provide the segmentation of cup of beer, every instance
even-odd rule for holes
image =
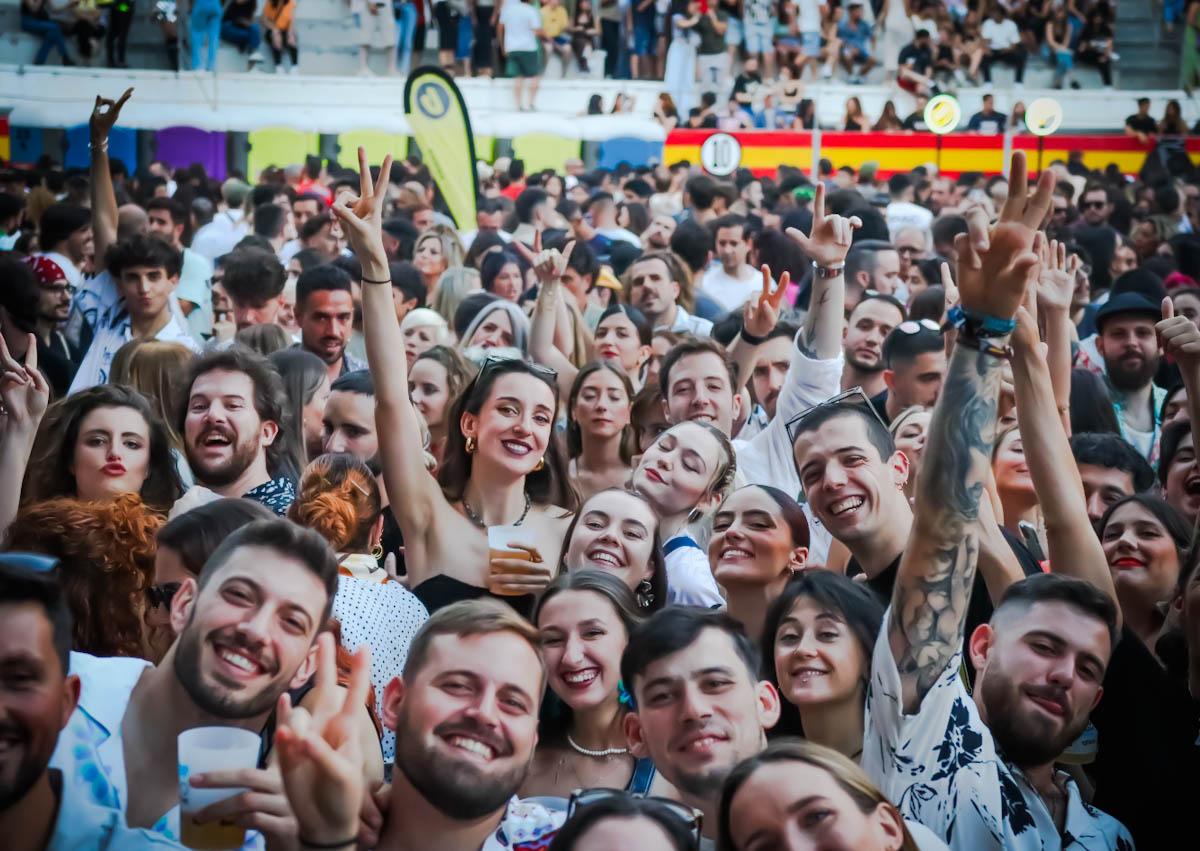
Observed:
[[[493,563],[495,559],[523,560],[530,564],[529,573],[538,572],[533,566],[529,551],[517,547],[527,547],[536,550],[536,539],[530,528],[514,525],[488,526],[489,576],[496,576],[497,572]],[[513,596],[511,591],[493,589],[493,593]],[[515,572],[521,572],[518,567]],[[489,588],[493,583],[489,582]]]
[[[218,822],[196,823],[192,815],[215,803],[240,793],[244,787],[212,788],[196,788],[191,785],[190,778],[206,772],[253,768],[257,766],[261,740],[259,735],[251,731],[231,726],[211,726],[188,730],[178,735],[178,772],[180,788],[180,839],[182,846],[199,851],[228,851],[241,848],[245,841],[245,827]]]

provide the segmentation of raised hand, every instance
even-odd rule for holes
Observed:
[[[316,845],[350,842],[359,832],[359,818],[365,792],[361,751],[355,731],[355,716],[364,709],[369,687],[370,653],[367,647],[360,648],[352,657],[348,689],[338,687],[333,636],[326,631],[318,639],[318,657],[315,689],[310,694],[310,708],[292,707],[288,694],[281,696],[278,706],[279,723],[275,740],[284,789],[299,826],[299,835],[304,843]]]
[[[330,209],[341,226],[348,243],[363,267],[363,278],[376,281],[386,281],[390,275],[387,258],[382,239],[382,213],[392,162],[392,155],[386,155],[381,166],[378,179],[373,184],[365,150],[361,145],[358,149],[360,184],[360,195],[356,198],[350,195],[342,195]]]
[[[561,253],[556,249],[542,250],[542,232],[539,228],[535,234],[532,251],[517,239],[512,244],[530,265],[541,285],[547,285],[561,280],[575,246],[575,240],[568,242]]]
[[[117,101],[96,96],[94,107],[89,122],[91,140],[93,144],[99,144],[106,141],[111,130],[118,120],[121,109],[135,90],[130,86]]]
[[[48,405],[50,392],[48,384],[38,368],[36,340],[35,335],[29,333],[27,350],[23,364],[13,358],[2,335],[0,335],[0,398],[4,409],[3,428],[6,435],[18,432],[31,436],[37,429]]]
[[[1187,317],[1175,314],[1173,303],[1169,297],[1162,300],[1162,320],[1156,324],[1156,331],[1165,353],[1173,358],[1183,372],[1191,372],[1194,376],[1200,367],[1200,328]]]
[[[793,228],[787,229],[787,235],[798,243],[806,255],[821,268],[835,267],[843,263],[852,243],[852,232],[863,226],[861,221],[856,215],[848,218],[838,215],[825,215],[825,188],[823,183],[818,183],[815,190],[813,204],[813,219],[811,235],[805,236],[800,230]]]
[[[967,211],[969,233],[955,237],[955,248],[958,254],[958,285],[962,307],[967,312],[1003,320],[1013,318],[1022,302],[1026,288],[1038,275],[1039,257],[1033,250],[1035,235],[1050,206],[1055,179],[1048,169],[1043,172],[1034,193],[1029,193],[1025,153],[1019,150],[1013,154],[1010,169],[1010,192],[996,224],[988,228],[986,213],[979,207]]]
[[[762,265],[761,270],[763,278],[762,292],[757,299],[751,299],[746,302],[743,312],[743,326],[745,333],[755,337],[764,337],[771,333],[778,323],[781,303],[790,281],[790,274],[784,271],[774,291],[771,290],[771,273],[768,265]]]
[[[1037,290],[1037,301],[1040,308],[1048,312],[1064,312],[1070,309],[1075,288],[1076,274],[1079,267],[1079,255],[1067,255],[1066,244],[1055,240],[1047,240],[1040,231],[1035,240],[1035,251],[1039,254],[1041,272],[1039,276]]]

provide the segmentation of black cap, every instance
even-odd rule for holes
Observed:
[[[1110,290],[1110,297],[1130,292],[1139,294],[1152,301],[1159,303],[1167,295],[1165,287],[1161,278],[1150,270],[1140,267],[1125,272],[1115,279]]]
[[[1109,299],[1098,311],[1095,318],[1095,323],[1098,330],[1103,331],[1103,325],[1107,319],[1120,315],[1144,315],[1156,320],[1162,317],[1161,304],[1153,301],[1142,293],[1131,291],[1114,294]]]

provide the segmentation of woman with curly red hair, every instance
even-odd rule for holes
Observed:
[[[340,572],[344,575],[373,582],[385,581],[388,575],[379,561],[383,556],[381,541],[383,526],[381,495],[376,479],[366,464],[347,453],[332,453],[320,456],[309,464],[302,475],[296,498],[288,513],[289,518],[300,525],[315,530],[327,539],[338,555]]]
[[[73,614],[74,626],[72,649],[100,656],[128,656],[152,659],[158,638],[146,624],[149,590],[154,583],[156,536],[164,518],[133,493],[126,493],[104,502],[58,497],[23,506],[10,528],[9,549],[47,554],[59,559],[58,577]]]

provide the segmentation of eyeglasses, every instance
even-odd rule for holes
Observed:
[[[174,596],[180,589],[182,583],[176,582],[167,582],[152,586],[145,591],[151,607],[162,607],[167,608],[170,606]]]
[[[568,821],[578,809],[616,798],[633,797],[652,803],[674,818],[678,818],[691,831],[694,849],[700,846],[703,815],[701,811],[687,806],[677,801],[663,797],[632,794],[622,790],[607,788],[593,788],[591,789],[577,789],[572,792],[568,804],[567,815]]]
[[[1081,209],[1101,209],[1107,205],[1107,201],[1086,201],[1081,203]]]
[[[536,362],[514,358],[495,355],[488,355],[484,359],[476,380],[481,380],[485,374],[495,371],[508,364],[514,363],[521,363],[535,374],[546,377],[555,382],[558,374],[556,370]]]
[[[840,393],[799,413],[784,425],[790,441],[794,444],[797,435],[806,420],[819,411],[831,408],[848,407],[863,407],[887,431],[887,426],[868,396],[861,386],[856,386]]]
[[[896,326],[895,330],[909,336],[916,334],[923,330],[941,334],[941,327],[931,319],[922,319],[920,320],[908,320],[903,322]]]
[[[39,284],[40,289],[46,292],[56,295],[66,294],[74,297],[78,287],[68,283],[62,284],[44,285]]]

